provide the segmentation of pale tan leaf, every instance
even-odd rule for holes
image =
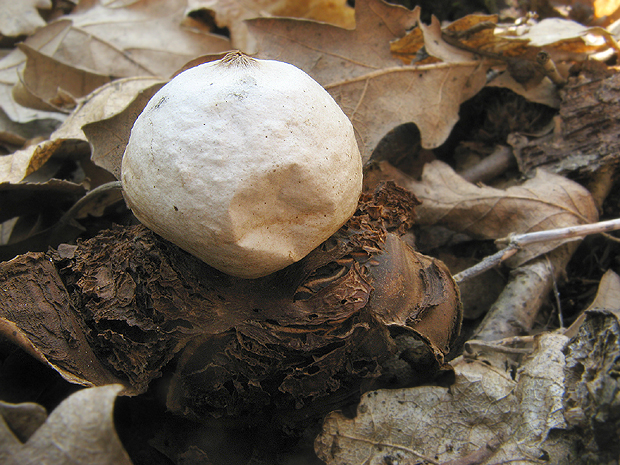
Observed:
[[[419,20],[418,26],[422,32],[424,47],[428,54],[437,58],[444,62],[454,63],[471,61],[475,60],[475,55],[472,53],[453,46],[445,42],[442,36],[442,29],[439,21],[434,15],[429,26]]]
[[[115,400],[122,388],[120,385],[108,385],[81,390],[74,393],[53,410],[44,423],[23,443],[15,437],[4,421],[0,421],[0,442],[3,446],[0,451],[0,461],[5,465],[38,464],[59,465],[72,464],[109,465],[107,464],[131,465],[132,463],[115,430],[113,414]]]
[[[276,16],[285,17],[303,18],[326,23],[349,29],[355,28],[355,18],[354,9],[347,4],[347,0],[286,0],[277,2],[271,13]]]
[[[437,464],[478,454],[477,464],[483,465],[540,456],[544,448],[551,456],[549,463],[570,463],[562,461],[573,451],[566,440],[556,439],[564,448],[547,447],[547,435],[552,430],[563,430],[566,426],[562,413],[562,396],[564,392],[564,374],[565,360],[562,352],[569,339],[556,333],[540,336],[535,353],[526,361],[514,381],[509,371],[499,370],[479,361],[458,359],[453,365],[456,373],[455,383],[448,388],[437,386],[423,386],[409,389],[376,391],[365,394],[358,407],[356,417],[351,419],[338,412],[332,413],[325,419],[322,432],[315,441],[315,451],[329,465],[377,465],[397,461],[401,463],[418,463],[424,460]]]
[[[79,105],[63,124],[50,135],[50,139],[0,158],[0,182],[17,183],[38,169],[53,155],[62,147],[63,142],[70,140],[89,141],[82,129],[85,125],[105,121],[119,114],[126,114],[126,110],[136,98],[147,92],[149,97],[166,82],[154,77],[136,77],[117,80],[101,87],[80,101]],[[139,111],[131,113],[131,120],[127,119],[123,120],[124,127],[116,129],[120,132],[127,131],[126,137],[119,139],[117,133],[111,133],[107,132],[104,138],[96,142],[93,148],[93,161],[99,162],[100,166],[109,169],[112,162],[101,161],[105,156],[100,153],[108,153],[109,149],[102,152],[99,144],[112,145],[119,149],[121,158],[133,122],[144,105],[145,101]],[[115,152],[114,164],[119,156]]]
[[[441,58],[442,50],[437,50],[438,47],[446,48],[445,54],[456,47],[445,47],[446,44],[441,34],[443,32],[453,35],[467,31],[473,28],[476,28],[485,23],[497,23],[498,18],[494,15],[478,15],[472,14],[456,20],[448,25],[442,30],[438,21],[434,17],[430,27],[420,22],[418,27],[414,28],[403,37],[393,41],[390,45],[390,49],[394,56],[398,57],[406,64],[411,64],[414,60],[419,64],[437,61],[433,59],[421,59],[417,55],[420,50],[424,47],[428,54],[434,57]],[[475,41],[470,38],[466,43],[469,47],[476,48],[481,47],[492,39],[492,29],[484,29],[474,36]],[[433,29],[432,33],[435,39],[440,38],[437,44],[428,41],[430,37],[429,33],[431,28]]]
[[[0,107],[6,114],[11,121],[19,123],[24,123],[38,119],[51,118],[63,120],[65,116],[57,113],[31,109],[22,106],[15,102],[12,95],[13,88],[19,81],[19,74],[25,65],[26,61],[26,55],[20,50],[16,48],[0,60]],[[60,36],[67,27],[68,23],[58,22],[40,29],[36,33],[25,40],[24,44],[34,49],[39,50],[53,48],[55,39]]]
[[[10,37],[14,37],[24,35],[29,35],[35,32],[35,30],[46,24],[42,17],[38,13],[37,9],[48,9],[52,8],[52,0],[0,0],[0,35]]]
[[[416,209],[419,223],[430,225],[439,224],[479,239],[497,239],[506,237],[513,233],[524,233],[564,227],[595,222],[598,218],[598,213],[594,202],[589,192],[579,184],[564,177],[539,170],[535,177],[518,186],[511,187],[505,190],[471,184],[459,176],[445,163],[434,161],[426,166],[420,182],[411,182],[406,186],[413,191],[423,204]],[[515,255],[511,264],[516,266],[557,247],[561,242],[533,244]]]
[[[9,147],[24,147],[29,140],[39,137],[46,137],[50,134],[60,125],[60,121],[44,117],[23,123],[18,123],[11,120],[0,107],[0,144],[5,144]]]
[[[601,279],[594,301],[590,304],[586,310],[607,310],[615,313],[620,320],[620,276],[611,270],[608,270]]]

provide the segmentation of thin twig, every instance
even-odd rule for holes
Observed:
[[[520,247],[533,243],[553,241],[563,240],[578,237],[583,237],[588,235],[612,231],[620,229],[620,218],[611,220],[588,224],[569,227],[516,235],[513,235],[497,240],[496,243],[505,243],[514,244]]]
[[[571,239],[599,233],[603,233],[620,229],[620,218],[606,221],[595,223],[569,227],[516,235],[511,235],[505,238],[496,240],[497,244],[507,244],[505,248],[494,254],[485,258],[476,265],[459,273],[454,276],[455,281],[459,283],[476,276],[498,265],[512,256],[520,249],[532,243],[547,242]]]

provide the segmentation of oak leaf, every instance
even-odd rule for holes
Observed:
[[[567,425],[562,414],[565,360],[562,352],[568,341],[567,337],[557,334],[548,334],[540,337],[535,351],[519,371],[515,381],[509,372],[489,366],[482,361],[459,359],[453,363],[456,375],[455,383],[449,387],[425,386],[399,390],[382,390],[366,393],[359,404],[356,417],[351,419],[338,412],[333,412],[325,419],[322,432],[315,441],[315,449],[319,457],[329,465],[345,465],[392,463],[417,463],[421,460],[436,464],[458,459],[478,458],[464,463],[490,464],[541,456],[544,450],[551,455],[551,463],[572,463],[563,459],[575,458],[573,447],[566,437],[547,441],[550,430],[565,430]]]
[[[419,22],[419,7],[412,11],[377,0],[365,0],[356,2],[356,29],[348,30],[329,25],[291,19],[261,18],[248,21],[249,30],[258,39],[258,57],[272,58],[292,63],[307,72],[327,89],[352,121],[364,159],[368,160],[380,140],[394,127],[404,123],[413,122],[419,127],[424,148],[434,148],[444,142],[458,119],[458,111],[461,103],[477,93],[486,83],[486,69],[483,62],[475,60],[471,54],[459,53],[459,59],[451,57],[452,63],[444,62],[421,66],[406,67],[390,53],[390,42],[404,35],[407,29]],[[451,49],[453,55],[458,53]]]
[[[408,28],[413,26],[417,20],[417,14],[401,6],[391,5],[379,0],[359,0],[355,7],[355,30],[349,30],[331,25],[296,19],[274,18],[258,18],[246,21],[251,34],[256,37],[258,48],[257,58],[275,59],[293,64],[301,68],[324,86],[330,83],[356,78],[368,73],[388,67],[398,66],[401,62],[390,55],[389,42],[405,34]]]
[[[445,163],[434,161],[426,166],[420,182],[411,181],[406,185],[423,203],[417,210],[419,224],[434,225],[442,225],[456,232],[464,233],[479,239],[499,239],[514,234],[566,227],[594,222],[598,219],[597,209],[589,192],[579,184],[565,177],[538,170],[535,177],[519,185],[503,190],[485,186],[478,186],[468,182],[457,174]],[[520,251],[509,262],[513,267],[556,248],[562,242],[539,243]]]

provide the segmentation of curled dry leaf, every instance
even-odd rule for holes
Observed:
[[[606,50],[618,50],[611,33],[603,28],[596,27],[590,28],[570,20],[558,18],[545,19],[539,22],[523,24],[498,24],[498,15],[468,15],[453,22],[442,29],[435,19],[432,26],[436,34],[443,35],[444,39],[472,52],[477,52],[506,63],[513,59],[519,59],[534,63],[536,55],[543,49],[551,55],[554,61],[575,60],[582,61],[589,55]],[[391,52],[405,63],[410,64],[414,62],[420,49],[429,46],[423,25],[420,29],[413,29],[405,36],[391,43]],[[430,55],[443,59],[430,51]]]
[[[494,15],[469,15],[453,22],[441,29],[438,22],[434,19],[430,27],[420,23],[405,36],[391,43],[391,50],[394,56],[398,57],[406,64],[424,64],[450,59],[454,51],[458,51],[456,56],[473,52],[482,55],[493,64],[498,76],[489,82],[489,86],[506,87],[534,102],[541,103],[558,108],[560,100],[557,85],[543,73],[537,61],[537,55],[542,51],[558,64],[562,75],[566,76],[569,67],[572,62],[582,62],[597,53],[605,51],[609,53],[618,52],[618,47],[609,31],[601,28],[588,28],[574,21],[558,18],[546,19],[538,23],[516,25],[508,24],[498,24],[498,17]],[[422,48],[426,53],[419,57]],[[431,58],[423,58],[427,53]]]
[[[185,28],[184,1],[131,2],[127,5],[106,5],[95,0],[81,1],[72,14],[63,16],[38,30],[21,44],[22,50],[16,49],[0,60],[0,107],[11,121],[21,123],[43,118],[63,119],[62,115],[45,110],[65,110],[73,108],[77,99],[113,78],[137,76],[159,76],[167,78],[188,61],[197,56],[231,49],[228,38],[211,34],[196,22]],[[12,94],[15,86],[17,102]],[[22,105],[34,106],[36,110]],[[27,60],[29,65],[23,70]]]
[[[123,465],[131,465],[132,463],[115,430],[113,417],[114,403],[117,396],[122,387],[118,385],[110,385],[77,391],[61,403],[47,418],[41,425],[24,440],[18,439],[4,421],[0,421],[0,460],[3,464],[12,465],[43,463],[50,465],[63,465],[68,463],[100,465],[114,464]],[[34,414],[39,418],[41,414],[40,410],[35,410]],[[0,408],[0,414],[4,415],[3,409]]]
[[[16,184],[8,183],[0,183],[0,204],[4,205],[0,213],[0,260],[9,260],[19,254],[31,251],[45,251],[50,245],[57,246],[61,242],[55,232],[63,213],[70,209],[85,193],[85,189],[82,185],[56,179],[43,183],[33,183],[25,182]],[[66,224],[62,236],[66,241],[76,237],[83,229],[73,224]]]
[[[100,87],[79,101],[79,104],[62,125],[51,135],[50,139],[75,140],[89,141],[84,133],[83,127],[93,123],[108,119],[122,112],[147,89],[163,85],[165,81],[155,77],[134,77],[119,79]],[[92,151],[96,152],[96,148]]]
[[[620,276],[610,269],[605,272],[600,281],[595,298],[585,311],[574,321],[564,334],[569,337],[574,337],[579,330],[589,311],[602,311],[614,313],[620,321],[620,309],[617,304],[620,300]]]
[[[70,382],[86,385],[100,385],[123,382],[101,365],[89,344],[86,334],[86,327],[74,308],[66,289],[52,263],[41,253],[30,253],[16,257],[10,261],[0,263],[0,275],[2,302],[0,310],[0,332],[39,360],[48,364]]]
[[[415,384],[433,377],[447,368],[443,360],[460,329],[461,311],[457,288],[446,267],[440,261],[416,253],[393,233],[410,227],[415,199],[408,192],[389,183],[364,196],[358,213],[339,232],[304,259],[276,273],[260,279],[246,280],[224,275],[139,226],[106,231],[68,251],[25,255],[2,265],[3,316],[22,336],[20,344],[34,346],[65,378],[99,385],[118,375],[130,392],[143,392],[152,379],[160,376],[166,364],[179,353],[168,397],[168,406],[174,411],[199,418],[208,415],[245,416],[247,421],[268,415],[292,427],[304,426],[304,422],[355,400],[361,392],[373,387]],[[49,320],[47,338],[27,315],[38,315]],[[51,302],[43,293],[43,285],[55,289]],[[29,277],[26,268],[37,271]],[[91,359],[94,352],[101,363]]]
[[[423,203],[418,209],[418,223],[429,225],[442,225],[454,231],[464,233],[479,239],[498,239],[506,237],[513,233],[523,233],[590,223],[597,221],[598,213],[596,206],[589,192],[579,184],[562,176],[551,174],[543,170],[538,170],[535,177],[528,180],[521,185],[502,190],[486,186],[478,186],[468,182],[455,173],[448,165],[438,161],[434,161],[426,166],[420,182],[410,181],[405,184]],[[556,248],[562,242],[539,243],[520,251],[508,262],[513,267]]]
[[[27,176],[33,173],[41,167],[62,145],[62,141],[52,141],[48,140],[39,144],[33,145],[0,158],[0,182],[16,183],[23,180]]]
[[[112,173],[116,178],[120,179],[122,157],[126,146],[128,142],[133,124],[152,96],[166,83],[158,79],[140,78],[133,78],[128,80],[118,80],[106,90],[114,102],[113,109],[108,109],[108,103],[104,95],[97,99],[97,103],[106,104],[106,112],[102,117],[88,121],[81,121],[81,129],[87,137],[92,149],[91,161]]]
[[[322,432],[315,441],[315,449],[320,458],[330,465],[380,464],[393,462],[416,463],[421,460],[437,464],[459,459],[477,459],[466,463],[489,464],[525,460],[547,454],[551,463],[576,463],[577,452],[572,437],[565,433],[567,426],[562,413],[566,365],[563,351],[568,341],[567,337],[557,334],[546,334],[538,337],[536,350],[525,362],[514,380],[510,372],[491,367],[482,361],[459,359],[454,364],[456,380],[449,388],[437,386],[425,386],[393,391],[378,390],[364,395],[357,409],[357,416],[352,419],[334,411],[325,419]],[[557,431],[554,437],[548,435],[552,430]]]

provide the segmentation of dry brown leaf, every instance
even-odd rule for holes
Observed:
[[[36,30],[46,24],[42,17],[38,13],[37,9],[48,9],[52,8],[52,0],[0,0],[0,36],[13,37],[32,34]]]
[[[472,60],[470,55],[449,50],[451,63],[439,63],[417,67],[403,67],[399,60],[390,55],[390,41],[405,34],[407,27],[419,22],[419,7],[412,11],[376,0],[366,0],[356,2],[356,30],[346,30],[328,25],[288,19],[256,19],[248,21],[249,29],[257,37],[260,57],[278,59],[294,64],[310,74],[329,91],[353,122],[364,159],[368,160],[379,141],[394,127],[407,122],[415,122],[421,131],[422,145],[426,148],[433,148],[444,142],[458,118],[460,104],[478,92],[486,82],[486,69],[481,62]],[[436,37],[438,24],[428,27],[430,38]],[[448,53],[448,46],[444,44],[443,51]]]
[[[446,63],[438,63],[413,67],[401,67],[389,68],[354,79],[324,85],[353,123],[364,160],[368,159],[379,142],[394,127],[407,122],[414,122],[420,131],[423,148],[435,148],[445,141],[459,118],[459,109],[461,104],[480,90],[486,83],[486,69],[478,62],[452,64]]]
[[[188,0],[188,13],[204,10],[212,12],[218,27],[226,27],[230,32],[232,47],[250,54],[256,52],[256,42],[249,34],[245,20],[270,15],[286,17],[304,18],[327,23],[344,28],[353,29],[355,25],[354,9],[347,5],[347,0]]]
[[[440,224],[454,231],[464,233],[479,239],[497,239],[506,237],[513,233],[517,234],[595,222],[599,218],[596,206],[589,192],[577,183],[561,176],[538,170],[536,176],[519,186],[511,187],[505,190],[471,184],[459,176],[445,163],[434,161],[426,166],[420,182],[410,182],[406,187],[414,192],[423,203],[417,210],[419,224],[433,225]],[[560,243],[554,242],[534,245],[518,252],[512,260],[511,265],[516,266],[557,247]]]
[[[543,104],[553,108],[560,108],[561,100],[559,93],[558,88],[547,76],[535,85],[523,84],[516,81],[509,72],[505,71],[500,74],[486,85],[489,87],[497,87],[510,89],[517,94],[522,96],[532,102]]]
[[[15,148],[25,146],[28,140],[38,137],[48,137],[51,132],[61,124],[59,120],[48,118],[37,119],[23,123],[19,123],[12,121],[4,111],[0,107],[0,145],[5,145],[6,152],[11,153]]]
[[[102,4],[97,0],[80,1],[73,13],[64,17],[72,21],[73,25],[59,45],[53,56],[61,61],[96,72],[121,77],[140,75],[152,75],[167,78],[188,61],[196,56],[224,51],[230,49],[230,43],[227,38],[212,34],[197,22],[190,22],[190,27],[184,27],[182,23],[190,21],[185,19],[186,0],[140,0],[121,8],[109,7]],[[133,64],[131,69],[122,69],[117,67],[118,60]]]
[[[158,76],[167,78],[188,61],[196,56],[228,50],[230,46],[228,39],[208,33],[202,29],[183,27],[185,2],[181,0],[136,1],[122,8],[100,4],[97,0],[82,1],[72,14],[63,17],[38,30],[24,42],[33,55],[37,52],[46,56],[49,63],[57,63],[74,76],[89,76],[89,82],[77,93],[75,83],[67,90],[74,98],[94,89],[97,82],[102,83],[105,77]],[[13,87],[18,83],[19,72],[26,62],[26,55],[21,51],[17,50],[0,60],[0,106],[12,121],[25,122],[40,118],[53,117],[53,113],[34,111],[16,103],[12,96]],[[31,77],[25,81],[28,87],[47,86],[55,83],[42,77]],[[55,89],[47,88],[43,93],[49,101],[54,97]],[[66,93],[61,92],[59,98],[73,100]],[[35,62],[35,66],[42,62],[42,57]],[[40,96],[41,89],[32,93]]]
[[[401,6],[387,4],[380,0],[358,0],[355,7],[356,29],[350,30],[330,25],[301,20],[277,18],[258,18],[247,21],[249,31],[257,40],[259,58],[275,59],[293,64],[302,69],[323,85],[355,78],[388,67],[399,66],[401,62],[390,55],[389,42],[405,34],[407,29],[417,22],[417,14]]]
[[[61,146],[61,141],[46,141],[39,144],[33,145],[21,150],[16,151],[12,154],[0,157],[0,182],[16,183],[24,179],[24,178],[40,168]]]
[[[44,423],[24,442],[17,438],[5,421],[0,421],[0,462],[6,465],[39,464],[55,465],[76,464],[106,465],[110,464],[131,465],[132,463],[115,430],[113,415],[115,400],[122,387],[118,385],[109,385],[100,387],[87,389],[76,392],[66,399],[52,412]]]
[[[420,50],[428,44],[425,35],[425,30],[428,26],[424,27],[424,24],[420,23],[418,27],[411,30],[403,37],[393,41],[389,46],[393,55],[399,58],[406,64],[411,64],[415,61],[417,62],[417,55]],[[465,32],[474,28],[478,28],[486,23],[493,25],[497,23],[498,19],[496,15],[468,15],[451,23],[443,29],[443,32],[453,35]],[[475,36],[469,38],[469,40],[463,42],[468,46],[474,48],[480,48],[489,42],[493,42],[493,27],[480,29]],[[440,36],[442,31],[439,23],[434,16],[432,22],[435,32],[435,37]],[[427,50],[430,55],[437,56],[433,53]],[[429,44],[432,50],[433,43]]]
[[[441,26],[439,20],[433,16],[430,26],[418,21],[418,26],[422,31],[425,50],[430,55],[444,62],[453,63],[457,63],[471,61],[475,60],[475,55],[471,52],[460,49],[449,44],[443,39]]]
[[[611,270],[608,270],[603,276],[600,281],[596,296],[593,302],[588,307],[585,311],[594,310],[605,310],[614,313],[620,321],[620,307],[617,302],[620,302],[620,276]]]
[[[448,52],[452,50],[457,50],[465,57],[471,53],[453,46],[446,43],[443,37],[450,37],[459,41],[463,46],[473,50],[479,50],[497,55],[496,60],[503,64],[506,58],[517,57],[533,62],[539,49],[528,46],[526,40],[517,40],[507,41],[496,36],[494,32],[498,19],[496,15],[469,15],[451,23],[442,30],[438,22],[434,17],[430,28],[421,23],[404,37],[391,43],[391,52],[406,64],[414,62],[422,64],[434,62],[438,59],[449,60],[451,56]],[[490,86],[508,88],[531,101],[548,105],[557,108],[560,102],[557,86],[542,74],[533,72],[532,76],[528,76],[526,82],[517,82],[508,71],[504,71],[489,83]],[[431,57],[418,62],[418,53],[423,47]],[[468,31],[477,31],[472,34]]]
[[[454,365],[457,380],[449,387],[427,386],[398,390],[370,392],[364,395],[357,409],[357,416],[351,419],[338,412],[332,413],[325,419],[322,432],[315,441],[315,449],[319,457],[329,465],[352,465],[394,463],[418,463],[424,460],[437,464],[478,454],[478,460],[464,463],[489,464],[541,456],[543,449],[551,456],[549,463],[575,463],[565,459],[575,458],[572,444],[564,437],[548,439],[549,432],[553,429],[561,431],[567,428],[562,412],[562,396],[564,392],[564,356],[562,352],[569,339],[561,335],[547,334],[539,338],[536,350],[519,371],[515,381],[510,372],[494,368],[481,361],[458,360]]]

